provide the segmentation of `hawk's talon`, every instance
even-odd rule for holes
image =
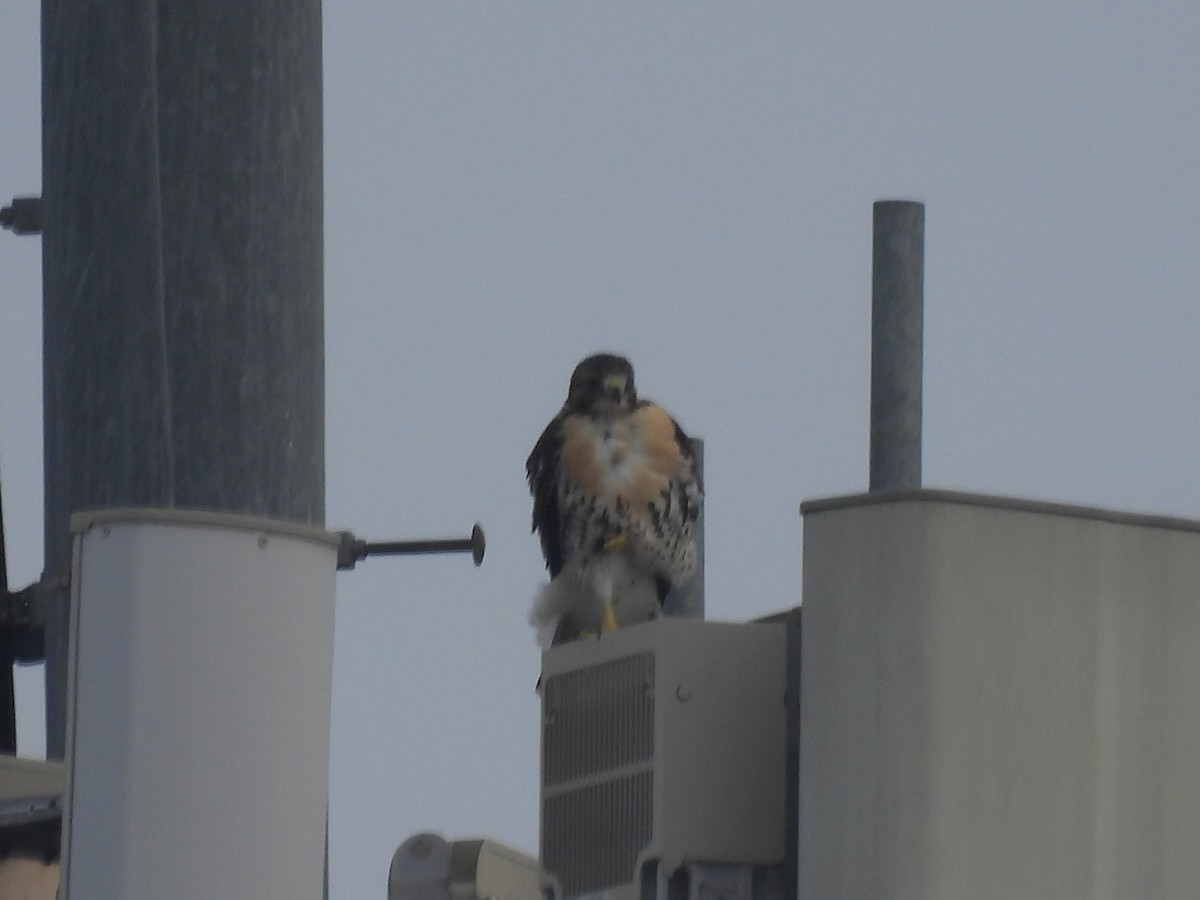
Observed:
[[[613,533],[606,538],[602,545],[602,551],[609,552],[625,548],[629,542],[623,533]]]

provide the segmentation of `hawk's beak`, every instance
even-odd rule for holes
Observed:
[[[603,388],[607,396],[615,403],[619,404],[625,394],[627,386],[627,380],[624,376],[616,375],[605,377],[603,384]]]

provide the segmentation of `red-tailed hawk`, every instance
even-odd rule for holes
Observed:
[[[535,603],[530,622],[540,631],[543,645],[556,644],[660,615],[663,598],[672,586],[685,583],[695,573],[697,553],[691,529],[700,512],[703,494],[691,440],[663,407],[637,397],[632,366],[624,357],[599,353],[585,359],[573,370],[566,402],[540,436],[525,466],[533,501],[533,530],[538,532],[551,580]]]

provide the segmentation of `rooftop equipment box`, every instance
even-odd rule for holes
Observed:
[[[549,649],[543,656],[541,860],[547,890],[562,899],[601,893],[618,900],[655,894],[642,890],[648,879],[667,878],[685,863],[778,864],[784,859],[785,779],[785,626],[781,624],[737,624],[667,618]]]

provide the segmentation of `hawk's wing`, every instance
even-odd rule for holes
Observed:
[[[559,502],[559,482],[563,440],[562,429],[564,413],[560,412],[549,423],[537,441],[526,463],[526,473],[533,499],[532,530],[538,532],[547,567],[552,578],[558,575],[563,566],[562,526]]]
[[[703,500],[703,488],[694,444],[675,419],[661,407],[649,401],[641,401],[635,414],[645,446],[647,475],[654,474],[655,478],[640,478],[634,481],[646,484],[641,497],[634,495],[632,508],[637,521],[645,554],[657,575],[668,584],[663,588],[690,580],[696,568],[696,551],[692,531],[700,513]]]

